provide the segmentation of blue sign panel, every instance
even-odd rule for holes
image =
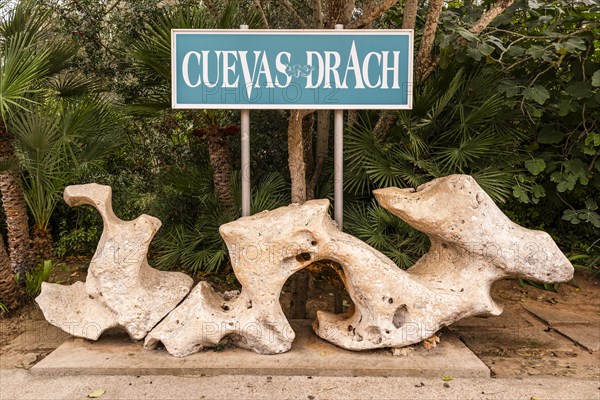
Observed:
[[[296,31],[274,30],[172,30],[172,108],[305,109],[410,109],[412,105],[413,30],[320,30]]]

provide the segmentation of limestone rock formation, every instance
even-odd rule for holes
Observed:
[[[492,282],[508,277],[520,277],[546,283],[569,281],[573,275],[573,267],[548,234],[523,228],[510,221],[471,176],[455,175],[434,180],[421,186],[417,190],[392,188],[376,190],[374,194],[380,205],[412,226],[428,235],[432,247],[415,265],[406,271],[399,270],[387,259],[373,250],[367,250],[365,255],[350,250],[351,239],[340,241],[339,249],[347,248],[338,260],[350,276],[348,290],[355,303],[356,312],[350,316],[319,313],[314,328],[318,335],[344,348],[356,350],[384,347],[399,347],[418,342],[434,334],[437,330],[462,318],[474,315],[499,315],[502,310],[489,295]],[[354,268],[362,259],[369,267]]]
[[[223,336],[230,336],[239,346],[266,354],[282,353],[290,348],[295,336],[283,314],[278,301],[282,286],[293,273],[318,260],[334,260],[342,266],[348,291],[355,305],[352,315],[319,312],[313,328],[319,336],[343,348],[361,350],[387,347],[398,348],[426,339],[442,327],[462,318],[473,315],[498,315],[502,310],[492,299],[489,292],[492,282],[506,277],[515,276],[543,282],[558,282],[572,279],[573,267],[547,234],[522,228],[509,220],[470,176],[455,175],[437,179],[414,190],[391,188],[374,191],[376,198],[382,206],[429,236],[432,244],[430,251],[407,271],[402,271],[388,258],[362,241],[340,231],[328,214],[328,200],[316,200],[254,215],[223,225],[220,231],[229,249],[235,274],[242,286],[242,292],[235,298],[224,298],[202,282],[183,303],[160,323],[146,338],[146,347],[153,348],[161,341],[172,355],[185,356],[207,346],[215,346]]]
[[[185,356],[206,347],[215,345],[225,336],[230,336],[237,345],[264,354],[276,354],[288,351],[295,336],[280,306],[279,297],[284,283],[295,272],[309,265],[315,258],[317,253],[326,253],[328,249],[322,245],[319,233],[329,230],[340,232],[328,216],[329,201],[325,200],[314,200],[299,206],[295,204],[270,211],[266,211],[225,224],[220,227],[220,232],[227,245],[235,274],[242,287],[241,293],[233,299],[224,299],[205,283],[200,283],[185,301],[148,334],[145,343],[146,347],[153,348],[161,341],[170,353],[177,356]],[[323,245],[330,240],[323,236]]]
[[[143,214],[131,222],[120,220],[112,210],[111,187],[94,184],[68,186],[64,193],[65,201],[71,206],[86,204],[94,206],[103,218],[104,228],[95,254],[90,264],[85,284],[79,282],[69,286],[47,283],[43,283],[41,293],[36,300],[48,321],[73,335],[95,340],[107,329],[119,327],[125,329],[133,339],[141,339],[187,295],[193,283],[192,279],[184,273],[159,271],[150,267],[147,261],[148,246],[161,224],[157,218]]]
[[[160,224],[157,218],[143,215],[132,221],[121,221],[112,212],[110,187],[92,184],[67,187],[64,198],[69,205],[92,204],[103,216],[104,230],[85,282],[67,286],[45,283],[37,300],[47,320],[74,335],[95,340],[107,329],[122,327],[136,340],[146,337],[145,346],[152,349],[161,342],[174,356],[184,356],[217,344],[226,336],[239,346],[264,354],[278,354],[290,349],[295,335],[281,309],[279,298],[283,285],[292,274],[319,260],[330,260],[341,264],[347,289],[354,303],[354,310],[347,314],[318,313],[313,328],[320,337],[346,349],[361,350],[388,347],[397,348],[418,342],[431,336],[440,328],[470,315],[498,315],[502,310],[489,295],[492,282],[508,277],[519,277],[547,283],[566,281],[573,276],[573,268],[547,233],[522,228],[510,221],[470,176],[454,175],[432,181],[414,190],[393,188],[375,190],[375,197],[382,207],[428,235],[432,244],[429,252],[407,271],[400,270],[390,259],[360,240],[339,230],[328,214],[329,201],[315,200],[245,217],[221,226],[220,232],[228,247],[234,272],[242,287],[241,293],[217,293],[203,281],[185,298],[193,281],[184,274],[158,271],[151,268],[146,259],[149,244]]]

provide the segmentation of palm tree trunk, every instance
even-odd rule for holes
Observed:
[[[19,303],[20,291],[15,278],[15,275],[10,266],[10,260],[7,253],[2,235],[0,233],[0,301],[8,310],[12,310],[16,309]]]
[[[47,260],[53,259],[53,242],[51,233],[49,229],[42,228],[34,225],[33,238],[32,249],[32,253],[33,257],[36,262],[41,262]]]
[[[27,206],[23,192],[19,182],[18,169],[7,167],[17,165],[14,146],[9,136],[4,123],[0,122],[0,164],[7,170],[0,172],[0,192],[2,196],[2,204],[6,217],[9,255],[10,259],[10,266],[13,272],[22,274],[32,266],[31,249],[31,244],[29,232]]]

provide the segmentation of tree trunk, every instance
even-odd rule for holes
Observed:
[[[306,167],[304,156],[303,118],[312,112],[305,110],[293,110],[290,114],[288,129],[288,165],[290,170],[291,182],[291,202],[302,204],[307,200]],[[302,319],[306,318],[306,304],[308,297],[308,288],[309,276],[308,271],[302,270],[294,274],[292,278],[292,296],[290,308],[290,318],[295,319]]]
[[[402,29],[415,29],[416,19],[418,7],[418,0],[406,0],[404,6],[402,25]]]
[[[27,206],[23,192],[19,182],[18,169],[12,168],[17,162],[14,146],[7,132],[4,124],[0,121],[0,165],[12,167],[4,171],[0,172],[0,192],[2,196],[2,203],[6,218],[10,266],[13,272],[22,274],[30,269],[32,265],[31,246],[28,221]]]
[[[311,278],[307,269],[303,269],[295,273],[292,277],[292,287],[290,309],[290,319],[303,319],[307,318],[307,313],[306,306],[308,298],[309,278]]]
[[[378,121],[375,126],[373,130],[373,134],[376,139],[381,139],[385,138],[388,134],[396,125],[398,118],[397,113],[393,111],[384,111],[380,116]]]
[[[359,115],[357,110],[348,110],[347,113],[347,129],[351,130],[355,126],[358,121],[358,115]]]
[[[429,74],[429,71],[434,63],[434,57],[432,52],[438,25],[443,5],[443,0],[430,0],[428,14],[424,28],[418,55],[415,61],[416,67],[415,82],[419,83],[423,81],[425,76]]]
[[[308,197],[313,198],[316,196],[316,187],[327,159],[329,143],[330,119],[330,110],[319,110],[317,113],[317,128],[316,151],[316,160],[314,169],[308,185],[307,191]]]
[[[321,0],[313,0],[313,7],[312,5],[313,13],[313,28],[318,29],[322,29],[324,25],[322,7]]]
[[[10,260],[7,253],[2,235],[0,233],[0,302],[9,310],[13,310],[17,308],[19,304],[20,290],[17,284],[13,270],[12,271]]]
[[[227,138],[216,130],[211,128],[207,135],[208,149],[212,173],[214,189],[218,199],[219,204],[223,210],[232,212],[235,206],[234,197],[232,191],[232,169],[231,154]]]
[[[310,113],[307,117],[303,119],[303,125],[302,129],[303,133],[304,159],[305,164],[306,168],[305,174],[307,179],[313,176],[314,171],[315,167],[315,160],[313,146],[313,127],[315,120],[316,113]],[[310,186],[311,185],[307,185],[306,198],[308,200],[314,199],[314,192],[311,193]]]
[[[51,233],[48,229],[44,229],[34,225],[33,238],[32,251],[34,260],[38,263],[47,260],[51,260],[53,257],[53,242]]]
[[[303,204],[306,200],[306,166],[304,160],[304,151],[302,127],[302,118],[309,113],[305,110],[293,110],[290,114],[288,126],[288,164],[290,172],[291,182],[291,199],[292,203],[296,203]]]

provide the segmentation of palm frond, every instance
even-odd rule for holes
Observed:
[[[425,235],[415,230],[399,219],[388,212],[373,200],[369,203],[350,203],[346,209],[344,217],[346,230],[392,259],[398,266],[405,269],[410,267],[428,249],[428,241]]]
[[[80,73],[74,72],[63,72],[49,78],[46,84],[50,89],[57,93],[58,96],[64,98],[82,96],[91,93],[102,91],[102,84],[96,79],[87,77]]]
[[[170,96],[171,64],[171,29],[238,29],[242,23],[254,27],[260,26],[260,20],[255,11],[241,13],[240,8],[240,2],[235,0],[227,0],[216,17],[211,15],[205,7],[190,7],[182,5],[176,5],[172,7],[165,7],[165,12],[154,21],[146,25],[146,29],[142,33],[140,38],[133,47],[130,54],[134,61],[134,66],[142,76],[145,81],[154,87],[156,91],[149,94],[135,104],[127,107],[130,112],[143,115],[151,115],[159,111],[170,108],[171,102]]]
[[[511,188],[514,184],[513,171],[489,168],[472,172],[472,176],[477,182],[494,201],[504,203],[511,195]]]
[[[281,174],[277,173],[269,173],[259,180],[258,184],[252,189],[251,206],[251,212],[254,214],[266,210],[271,210],[282,206],[288,204],[288,198],[289,189],[287,183]],[[240,191],[235,191],[239,193]]]
[[[24,104],[33,102],[31,96],[41,90],[38,85],[39,81],[48,74],[48,51],[38,51],[29,44],[25,34],[19,34],[17,33],[6,39],[0,48],[0,114],[5,122],[7,117],[15,111],[19,109],[24,109]]]
[[[219,233],[219,226],[240,217],[241,199],[239,174],[235,174],[233,178],[233,192],[237,207],[233,214],[220,208],[215,195],[210,189],[205,191],[203,196],[198,198],[201,204],[198,210],[198,215],[195,221],[184,224],[179,224],[166,229],[167,233],[157,238],[157,245],[159,249],[158,264],[164,268],[183,268],[193,273],[204,273],[215,272],[223,266],[228,258],[227,248]],[[286,205],[289,201],[289,189],[283,177],[277,173],[270,173],[258,178],[253,185],[251,201],[252,213],[273,209]],[[212,182],[207,182],[206,178],[211,175],[198,174],[204,185],[209,184],[212,188]],[[186,187],[180,180],[174,180],[175,185],[181,189],[187,192]]]
[[[17,2],[15,6],[6,13],[0,23],[0,45],[3,45],[15,37],[20,36],[23,47],[27,47],[38,42],[42,39],[46,37],[50,22],[50,10],[34,0],[22,0]]]
[[[82,169],[90,166],[106,156],[120,142],[112,136],[117,132],[118,119],[114,117],[107,102],[97,97],[86,96],[75,102],[49,102],[28,105],[25,112],[17,113],[10,121],[8,127],[14,138],[15,147],[22,170],[22,182],[27,203],[34,217],[36,225],[43,228],[47,226],[64,187],[72,176]]]

